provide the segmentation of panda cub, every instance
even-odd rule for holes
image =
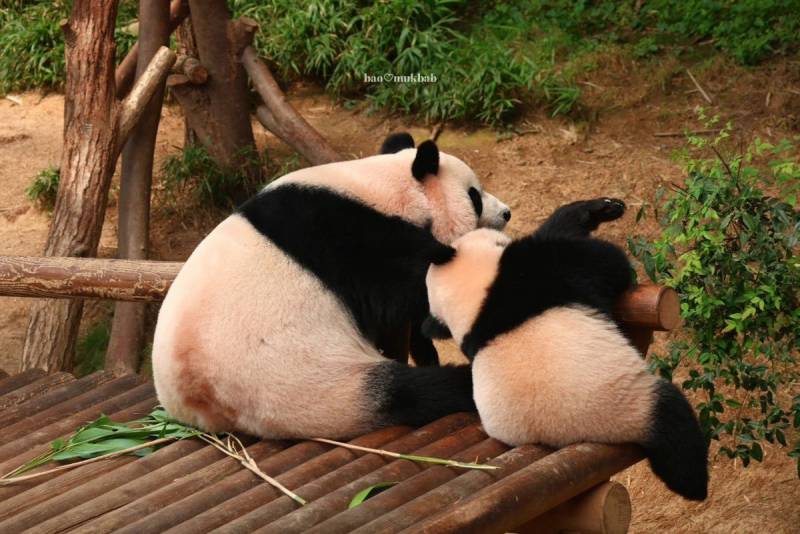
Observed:
[[[430,267],[426,278],[431,314],[422,327],[428,337],[454,337],[472,363],[475,402],[487,434],[509,444],[538,443],[559,447],[578,442],[637,443],[643,446],[655,474],[672,490],[690,500],[704,500],[707,494],[707,444],[689,402],[673,384],[653,375],[612,319],[612,308],[618,297],[632,285],[631,267],[623,251],[609,243],[588,236],[601,222],[618,218],[624,211],[624,203],[609,198],[578,202],[560,207],[534,235],[513,241],[499,231],[485,229],[475,230],[454,241],[455,256]]]

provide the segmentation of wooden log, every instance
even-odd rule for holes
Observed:
[[[649,284],[643,284],[638,286],[633,290],[625,294],[619,302],[615,310],[618,317],[623,323],[638,327],[644,327],[656,330],[669,331],[680,325],[680,306],[678,294],[671,288]]]
[[[449,482],[433,489],[390,511],[353,531],[360,534],[396,532],[411,527],[425,518],[432,516],[465,499],[484,488],[514,473],[551,453],[551,449],[534,445],[527,445],[513,449],[487,462],[501,468],[493,471],[472,471],[461,473]]]
[[[349,533],[375,519],[379,518],[412,500],[463,474],[463,470],[441,466],[433,466],[409,478],[402,484],[391,488],[367,500],[357,507],[339,513],[309,530],[309,534],[314,533]],[[468,462],[485,462],[499,455],[508,450],[508,446],[496,440],[490,438],[449,457],[454,460]]]
[[[138,261],[112,259],[45,257],[0,256],[0,295],[58,298],[72,298],[79,297],[129,301],[155,301],[163,299],[168,289],[183,264],[174,262]]]
[[[388,463],[386,458],[372,454],[367,454],[335,470],[299,487],[290,489],[307,499],[314,500],[365,476],[384,466]],[[403,453],[409,453],[476,422],[476,416],[469,414],[453,414],[427,425],[385,445],[385,449]],[[298,505],[287,498],[279,497],[273,491],[265,500],[259,500],[259,506],[248,513],[228,522],[224,527],[226,533],[250,532],[296,509]],[[246,498],[248,494],[259,489],[255,488],[250,492],[240,495],[239,498]]]
[[[403,481],[428,468],[432,465],[404,460],[396,460],[351,482],[324,489],[324,494],[309,495],[311,502],[303,507],[287,507],[288,499],[282,497],[259,509],[261,520],[267,524],[262,531],[289,533],[304,533],[322,521],[334,516],[346,508],[352,497],[360,491],[375,484],[388,481]],[[439,457],[449,457],[485,439],[485,435],[478,424],[472,424],[420,448],[411,453],[415,455]],[[311,483],[309,489],[320,487]]]
[[[40,369],[29,369],[18,374],[7,377],[0,380],[0,395],[5,395],[28,385],[39,379],[47,373]]]
[[[80,530],[87,533],[114,532],[126,532],[135,534],[141,531],[127,527],[140,518],[145,518],[166,506],[190,495],[204,485],[217,482],[241,470],[242,466],[236,459],[226,457],[192,472],[185,472],[179,479],[167,481],[160,487],[134,500],[128,496],[128,491],[120,489],[126,500],[124,505],[115,504],[111,506],[107,495],[86,504],[84,509],[90,511],[92,519],[87,522],[85,516],[80,525]],[[276,441],[260,441],[247,448],[249,454],[257,463],[289,446],[288,442]],[[106,512],[100,516],[96,516],[98,511]]]
[[[148,255],[149,235],[150,203],[154,150],[164,93],[164,80],[162,74],[152,96],[145,105],[140,119],[133,129],[122,151],[122,160],[118,206],[118,242],[117,257],[125,259],[146,259]],[[105,368],[122,372],[138,372],[140,354],[144,345],[146,303],[119,302],[115,306],[110,337],[106,353]],[[139,0],[139,57],[137,61],[137,81],[155,68],[153,60],[163,47],[169,44],[169,6],[164,2],[153,2],[149,0]]]
[[[486,488],[461,501],[458,507],[447,509],[413,526],[409,531],[417,532],[424,531],[429,534],[459,532],[466,530],[490,533],[512,531],[518,526],[606,480],[612,475],[642,459],[643,453],[638,446],[628,445],[578,444],[561,449],[507,477],[503,482]]]
[[[46,486],[40,486],[19,495],[26,495],[34,504],[20,514],[11,512],[13,516],[0,523],[0,529],[9,532],[21,532],[35,526],[41,528],[69,522],[60,520],[61,516],[101,496],[109,494],[128,484],[138,490],[130,494],[130,500],[161,487],[170,477],[177,478],[190,471],[222,457],[221,453],[197,440],[184,440],[167,446],[137,461],[118,467],[92,480],[91,484],[85,483],[89,465],[68,472],[60,477],[76,477],[82,482],[65,491],[54,495]],[[0,503],[0,519],[10,515],[9,508],[14,504],[11,499]],[[128,501],[121,497],[120,506]]]
[[[123,98],[130,90],[133,84],[137,68],[139,43],[137,42],[133,46],[115,71],[115,78],[116,94],[117,98]],[[187,0],[172,0],[170,4],[169,35],[179,26],[189,13],[188,4]]]
[[[130,385],[141,382],[138,377],[123,377],[73,399],[69,402],[58,405],[32,418],[26,419],[6,427],[0,448],[0,472],[7,472],[41,452],[37,447],[49,446],[50,441],[74,430],[104,413],[108,414],[142,401],[153,394],[152,384],[143,384],[127,389]],[[108,396],[118,390],[125,386],[122,393],[112,396]]]
[[[138,261],[86,258],[0,256],[0,296],[44,297],[51,298],[97,298],[113,300],[154,301],[162,300],[182,265],[178,262]],[[642,285],[623,296],[616,309],[619,319],[633,327],[654,330],[671,330],[680,324],[678,298],[673,289],[652,285]]]
[[[279,496],[276,490],[248,472],[243,470],[213,485],[207,486],[194,494],[147,517],[132,525],[141,533],[165,531],[171,527],[175,527],[175,532],[193,532],[213,529],[252,510],[267,499],[273,499]],[[361,457],[363,453],[339,447],[332,448],[319,443],[305,442],[274,455],[259,464],[260,469],[272,475],[287,488],[296,488]],[[390,427],[354,439],[351,443],[367,447],[379,447],[409,432],[407,427]],[[311,455],[306,452],[312,445],[328,451],[318,455]],[[233,499],[252,489],[248,499]]]
[[[273,133],[288,145],[296,150],[313,165],[328,163],[342,160],[342,158],[319,132],[312,127],[291,105],[278,85],[268,67],[260,60],[256,51],[251,45],[244,49],[242,56],[242,62],[265,105],[258,107],[256,115],[262,125]]]
[[[0,429],[15,423],[23,419],[34,417],[43,411],[84,393],[114,379],[115,374],[104,371],[100,371],[76,380],[69,381],[63,384],[26,401],[13,410],[6,410],[0,413]]]
[[[520,534],[558,534],[562,532],[580,532],[584,534],[625,534],[628,530],[631,518],[631,504],[630,497],[625,487],[616,482],[605,482],[577,496],[521,526],[513,530]]]
[[[34,382],[0,397],[0,420],[5,415],[12,412],[11,408],[15,408],[32,398],[39,397],[58,386],[75,380],[73,376],[69,373],[61,372],[45,376]]]

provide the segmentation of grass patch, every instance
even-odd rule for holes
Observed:
[[[573,112],[582,102],[576,78],[592,68],[585,59],[604,47],[618,47],[635,59],[644,60],[668,51],[691,60],[719,52],[735,59],[739,64],[753,65],[777,55],[793,54],[800,43],[800,11],[797,0],[648,0],[641,2],[614,0],[512,0],[504,3],[488,0],[389,0],[373,3],[345,0],[230,0],[234,15],[249,15],[261,25],[254,44],[284,79],[302,78],[316,80],[341,100],[365,99],[372,108],[413,115],[428,121],[476,121],[494,126],[514,119],[526,105],[544,105],[555,115]],[[64,45],[58,22],[69,15],[70,1],[13,0],[0,9],[0,94],[36,87],[61,89],[64,79]],[[123,0],[117,18],[117,54],[120,59],[136,39],[126,29],[136,18],[136,1]],[[370,81],[364,75],[380,77],[388,73],[398,76],[433,75],[437,81],[429,83]]]
[[[180,153],[167,157],[161,166],[161,179],[164,190],[168,197],[174,201],[180,192],[193,194],[197,203],[203,207],[230,209],[256,192],[264,184],[259,181],[233,170],[226,169],[215,162],[203,145],[191,145]],[[253,164],[263,168],[267,162],[266,152],[251,155]]]
[[[26,190],[26,194],[30,200],[36,204],[41,209],[51,212],[54,207],[57,195],[60,179],[60,171],[58,167],[53,166],[40,171],[37,175],[32,178],[32,183]]]
[[[15,91],[38,88],[59,90],[63,88],[65,77],[65,53],[63,36],[60,27],[60,21],[69,17],[72,2],[63,0],[50,1],[36,0],[11,0],[0,5],[0,95]],[[121,60],[136,40],[136,36],[125,30],[137,18],[137,3],[133,0],[124,0],[119,3],[115,35],[117,59]]]
[[[76,349],[76,358],[75,373],[77,377],[82,377],[104,368],[105,358],[110,338],[111,330],[111,318],[107,317],[100,320],[91,326],[85,335],[78,341]]]

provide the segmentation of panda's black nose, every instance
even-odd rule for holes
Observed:
[[[511,217],[511,213],[510,209],[506,209],[502,212],[502,216],[505,221],[509,221]]]

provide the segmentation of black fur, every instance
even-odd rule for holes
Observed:
[[[383,142],[380,150],[380,154],[386,154],[395,153],[407,148],[414,148],[415,144],[412,136],[405,132],[390,134]]]
[[[476,214],[478,218],[481,216],[483,209],[483,205],[481,195],[479,191],[475,187],[470,187],[468,191],[469,196],[471,200]],[[510,210],[509,215],[505,220],[510,220]]]
[[[426,230],[397,217],[385,215],[363,204],[325,189],[291,184],[263,192],[246,202],[239,210],[253,226],[302,266],[316,275],[342,302],[352,314],[358,327],[365,338],[378,345],[379,341],[408,323],[420,324],[427,315],[428,307],[425,277],[430,260],[452,256],[453,249],[440,243]],[[269,265],[256,266],[268,270]]]
[[[707,461],[708,453],[708,445],[690,404],[680,391],[672,383],[662,380],[657,384],[655,409],[652,417],[653,425],[643,445],[647,453],[653,472],[664,481],[668,488],[688,499],[701,501],[707,497],[708,475]]]
[[[417,366],[438,366],[440,362],[436,348],[430,338],[423,335],[422,328],[422,324],[415,322],[411,327],[409,341],[409,351],[413,357],[413,359]]]
[[[417,180],[422,181],[427,175],[431,174],[435,175],[438,174],[439,164],[439,153],[438,148],[432,140],[426,140],[417,147],[417,153],[412,164],[412,174]]]
[[[449,339],[453,337],[447,325],[432,315],[428,315],[422,324],[421,329],[422,333],[427,337],[431,339]]]
[[[633,271],[624,252],[615,245],[589,237],[590,232],[598,227],[600,223],[620,217],[624,213],[625,203],[612,199],[596,199],[576,202],[558,208],[533,235],[513,242],[505,249],[501,258],[497,276],[490,289],[471,331],[462,340],[462,350],[470,359],[493,338],[518,326],[530,318],[554,307],[572,304],[582,304],[599,311],[612,318],[613,307],[618,297],[633,285]]]
[[[476,408],[473,400],[471,368],[467,366],[422,367],[411,367],[395,362],[388,361],[372,368],[367,375],[366,391],[370,392],[378,402],[379,413],[386,424],[398,424],[418,427],[450,414],[458,412],[475,412]]]
[[[535,235],[542,238],[587,238],[603,222],[611,221],[621,217],[624,213],[626,206],[622,200],[611,198],[599,198],[590,200],[577,201],[560,207],[536,230]]]
[[[582,304],[602,312],[611,318],[613,306],[619,296],[632,286],[633,279],[630,265],[623,251],[609,243],[594,239],[540,238],[535,235],[512,243],[503,251],[497,276],[489,291],[472,329],[462,340],[462,350],[470,359],[493,338],[520,325],[528,319],[551,308],[572,304]]]

